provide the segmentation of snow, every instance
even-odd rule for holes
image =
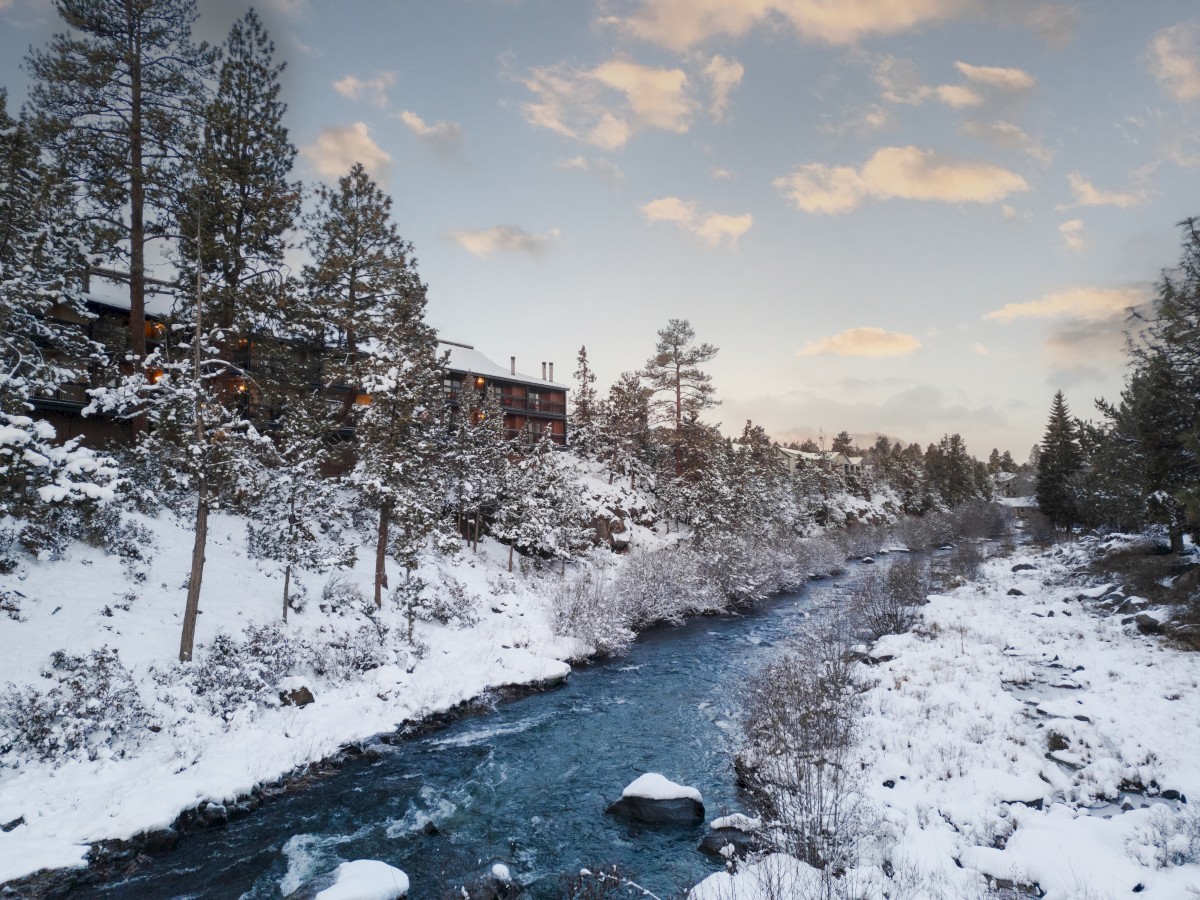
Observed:
[[[507,866],[498,862],[492,866],[491,871],[492,875],[500,882],[507,884],[512,882],[511,872]]]
[[[945,595],[932,596],[915,631],[878,640],[870,653],[877,665],[860,667],[866,686],[858,762],[864,775],[861,790],[873,823],[866,848],[845,881],[862,897],[905,896],[983,898],[994,879],[1041,887],[1047,900],[1115,897],[1184,898],[1200,894],[1200,814],[1191,798],[1200,798],[1200,717],[1195,714],[1200,678],[1200,654],[1178,651],[1142,634],[1096,602],[1112,588],[1111,579],[1081,574],[1098,549],[1093,542],[988,561],[977,580]],[[736,875],[715,874],[692,890],[692,900],[763,900],[783,896],[761,870],[748,865]],[[775,866],[794,881],[803,881],[804,872],[777,861]],[[1188,804],[1155,796],[1169,788],[1188,797]],[[1033,570],[1011,572],[1016,563],[1031,563]],[[1026,596],[1007,595],[1017,585]]]
[[[669,800],[690,798],[702,803],[702,795],[696,788],[675,783],[657,773],[646,773],[636,779],[623,790],[622,797],[633,797],[657,800]]]
[[[340,864],[337,870],[333,886],[317,894],[315,900],[394,900],[407,894],[410,881],[404,872],[383,862],[372,860],[356,860]]]
[[[782,898],[800,898],[818,895],[809,893],[821,878],[817,870],[798,860],[783,854],[770,854],[757,861],[744,865],[735,873],[717,872],[703,880],[688,893],[686,900],[771,900]]]
[[[711,821],[710,827],[715,830],[730,828],[747,833],[758,832],[762,827],[762,820],[756,817],[750,817],[739,812],[731,815],[720,817]]]

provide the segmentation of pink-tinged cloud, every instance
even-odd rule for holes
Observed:
[[[796,352],[796,356],[805,357],[828,355],[863,357],[894,357],[907,356],[921,348],[922,344],[917,338],[909,334],[889,331],[876,327],[859,327],[810,342]]]
[[[1108,289],[1081,287],[1047,294],[1037,300],[1021,303],[1012,303],[984,315],[984,319],[1006,323],[1019,319],[1071,319],[1088,322],[1095,322],[1122,317],[1131,309],[1139,306],[1149,300],[1146,291],[1140,288],[1122,288]]]
[[[954,203],[961,202],[990,203],[998,201],[1013,193],[1029,190],[1028,184],[1020,175],[990,163],[958,160],[913,146],[880,148],[861,168],[808,164],[797,167],[791,174],[776,179],[773,183],[800,211],[837,214],[853,211],[868,200],[905,199]]]

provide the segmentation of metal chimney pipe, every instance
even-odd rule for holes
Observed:
[[[547,363],[544,361],[542,361],[541,366],[542,380],[545,381],[547,374]]]
[[[516,357],[511,355],[510,360],[510,373],[512,376],[516,376]]]
[[[549,366],[549,375],[548,380],[552,382],[554,381],[554,363],[550,361]]]

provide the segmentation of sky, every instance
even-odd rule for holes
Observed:
[[[1062,388],[1075,414],[1095,419],[1094,398],[1118,396],[1126,370],[1123,349],[1128,310],[1151,301],[1161,271],[1179,261],[1179,219],[1200,213],[1200,12],[1193,0],[1046,2],[1040,0],[526,0],[263,0],[259,8],[284,60],[288,127],[299,150],[298,177],[333,182],[360,160],[393,197],[400,233],[413,242],[429,295],[428,318],[445,338],[471,344],[504,366],[514,354],[525,373],[553,360],[556,379],[567,382],[583,345],[603,387],[652,356],[657,331],[679,317],[720,351],[708,367],[722,403],[707,416],[732,435],[750,418],[782,442],[848,430],[866,444],[878,433],[923,445],[956,431],[981,458],[995,446],[1023,460],[1040,437],[1053,392]],[[49,0],[0,0],[0,79],[14,108],[28,96],[21,58],[61,28]],[[199,36],[218,43],[246,5],[200,0]]]

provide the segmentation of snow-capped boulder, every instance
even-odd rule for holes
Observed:
[[[314,702],[315,698],[310,688],[303,684],[299,684],[295,686],[285,685],[279,690],[279,698],[282,705],[289,706],[304,707]]]
[[[333,884],[315,895],[315,900],[395,900],[408,894],[409,887],[409,877],[401,870],[377,860],[356,860],[340,864],[333,874]]]
[[[622,797],[607,808],[606,813],[618,817],[651,824],[695,824],[704,820],[704,808],[701,794],[696,788],[677,784],[657,773],[647,773],[636,779],[623,790]]]
[[[701,852],[726,859],[742,858],[761,849],[761,843],[756,835],[761,829],[761,820],[738,813],[714,819],[710,824],[711,831],[702,840],[698,848]]]

